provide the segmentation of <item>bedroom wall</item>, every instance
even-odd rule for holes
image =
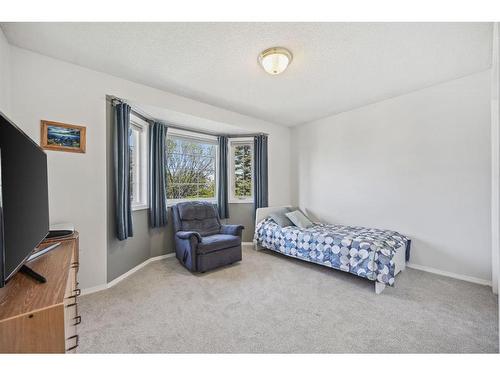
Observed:
[[[319,219],[329,222],[394,229],[411,237],[413,245],[411,263],[471,278],[476,281],[491,282],[491,222],[490,213],[491,191],[490,100],[490,71],[488,70],[333,116],[294,128],[292,134],[292,165],[296,165],[292,186],[296,186],[295,196],[298,204]]]
[[[114,215],[113,159],[112,136],[113,113],[111,103],[106,103],[106,145],[107,143],[106,157],[107,221],[106,219],[107,233],[107,283],[115,279],[149,258],[169,253],[173,251],[172,245],[172,234],[171,217],[169,211],[169,225],[165,228],[157,228],[153,229],[149,228],[148,210],[141,210],[133,211],[132,215],[134,230],[134,236],[122,242],[115,237],[116,223]]]
[[[499,256],[500,246],[500,125],[499,121],[500,119],[499,106],[500,108],[499,95],[500,90],[499,71],[500,60],[499,58],[500,50],[499,46],[500,42],[498,23],[495,23],[493,28],[492,49],[491,89],[491,136],[492,158],[491,168],[492,178],[492,201],[491,214],[492,224],[491,228],[492,234],[492,288],[494,293],[498,293],[498,274],[500,266]]]
[[[270,134],[269,146],[270,180],[269,193],[270,205],[285,205],[291,200],[290,185],[290,129],[145,86],[12,46],[10,61],[12,73],[12,102],[11,109],[13,120],[38,143],[40,135],[39,123],[41,119],[45,119],[87,126],[87,152],[82,154],[48,151],[49,186],[50,198],[49,206],[51,222],[73,222],[80,232],[81,258],[80,281],[83,288],[99,287],[107,282],[108,262],[113,263],[115,258],[135,258],[129,265],[142,258],[143,250],[130,245],[131,253],[116,251],[116,257],[108,253],[108,214],[107,201],[106,154],[106,95],[115,95],[129,100],[192,115],[201,118],[245,128],[250,132],[266,132]],[[151,251],[158,255],[156,248]],[[165,248],[163,253],[171,249]]]
[[[500,270],[500,30],[499,23],[495,22],[493,30],[492,66],[491,79],[491,128],[492,162],[491,166],[492,178],[492,205],[491,209],[492,227],[492,286],[493,292],[498,294],[499,317],[499,344],[500,342],[500,295],[498,291],[500,288],[500,281],[498,277]]]
[[[10,46],[7,41],[5,37],[1,28],[0,29],[0,112],[2,112],[8,116],[10,115],[11,95],[10,70]]]
[[[253,204],[243,203],[229,203],[229,210],[230,218],[226,219],[224,222],[228,224],[239,224],[244,225],[245,229],[243,231],[242,238],[243,242],[252,242],[254,234],[255,228],[255,221]]]

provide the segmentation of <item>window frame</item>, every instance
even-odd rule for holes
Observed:
[[[134,211],[144,210],[149,208],[149,127],[150,129],[149,123],[131,113],[130,118],[130,127],[132,131],[136,130],[139,134],[138,139],[139,139],[137,152],[138,158],[138,167],[137,172],[138,178],[139,194],[140,196],[137,202],[132,196],[131,206],[131,210]]]
[[[229,140],[229,148],[228,179],[229,195],[228,199],[230,204],[254,204],[254,167],[255,169],[254,160],[254,143],[253,138],[245,137],[243,138],[233,138]],[[235,196],[235,147],[239,145],[249,145],[251,152],[251,196],[247,197],[239,197]]]
[[[189,141],[196,141],[202,143],[213,144],[215,147],[215,177],[215,191],[214,198],[183,198],[171,199],[167,197],[167,207],[170,207],[176,204],[184,202],[197,201],[201,201],[214,203],[214,204],[218,202],[218,192],[219,186],[218,182],[219,166],[219,159],[220,155],[219,148],[216,136],[207,135],[200,133],[192,132],[179,129],[169,129],[167,133],[167,139],[170,137],[185,139]],[[167,156],[167,163],[166,167],[168,167],[168,153]]]

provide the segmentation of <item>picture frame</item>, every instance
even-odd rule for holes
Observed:
[[[42,120],[41,123],[41,147],[46,150],[71,152],[80,153],[86,153],[86,127],[84,126],[75,125],[52,121]]]

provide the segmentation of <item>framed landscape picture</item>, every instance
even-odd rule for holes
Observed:
[[[86,141],[86,127],[42,120],[41,123],[41,145],[43,149],[49,150],[85,153]]]

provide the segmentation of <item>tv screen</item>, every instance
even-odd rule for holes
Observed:
[[[34,249],[47,235],[49,228],[48,192],[47,169],[47,157],[44,151],[0,112],[0,253],[0,287],[4,286],[6,281],[20,268]]]

